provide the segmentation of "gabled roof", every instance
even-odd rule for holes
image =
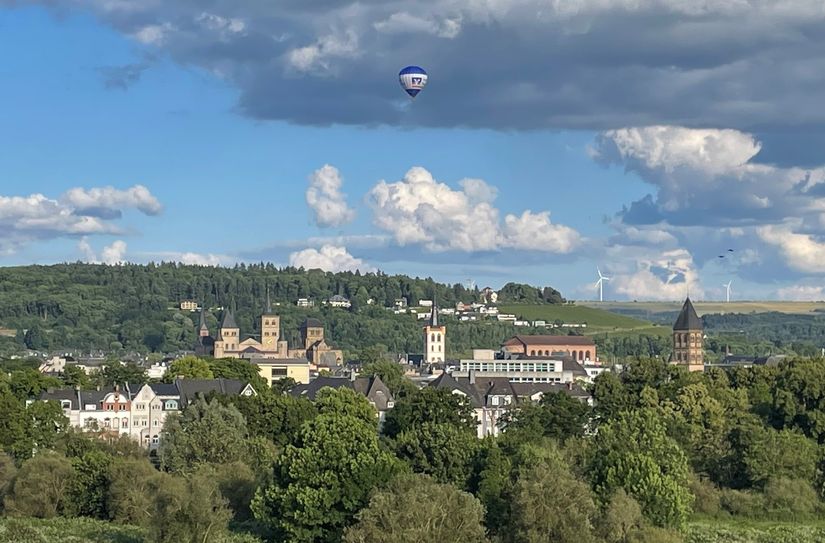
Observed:
[[[227,309],[224,314],[221,326],[222,329],[229,329],[238,328],[238,327],[232,314],[231,310]]]
[[[238,395],[243,389],[246,383],[237,380],[218,378],[220,379],[176,379],[174,385],[179,392],[181,401],[184,405],[192,402],[199,396],[205,396],[211,393],[215,393],[229,395]]]
[[[503,377],[474,377],[474,384],[469,377],[456,377],[447,373],[443,373],[428,385],[432,387],[453,391],[457,390],[468,397],[473,407],[477,408],[486,407],[489,403],[489,397],[494,396],[512,396],[515,400],[517,396],[514,391],[512,385],[508,379]]]
[[[699,331],[703,330],[703,325],[701,320],[698,316],[690,299],[686,298],[685,302],[677,319],[673,327],[673,330],[680,331]]]
[[[583,336],[538,335],[522,335],[518,334],[505,341],[502,345],[515,345],[519,344],[530,345],[570,345],[593,346],[596,345],[591,338]]]
[[[315,318],[306,318],[301,327],[301,329],[312,328],[319,328],[324,326],[321,321]]]
[[[155,383],[149,385],[152,390],[156,395],[161,396],[179,396],[179,391],[174,383]]]
[[[590,394],[581,386],[577,383],[512,383],[512,387],[520,398],[528,398],[538,393],[546,394],[549,393],[565,393],[577,399],[586,399],[590,398]]]
[[[383,411],[388,410],[388,403],[394,401],[392,394],[378,376],[364,377],[358,377],[354,380],[347,377],[339,377],[319,376],[308,384],[298,384],[290,390],[289,394],[296,397],[305,397],[314,401],[318,392],[322,389],[328,387],[335,388],[349,388],[361,394],[375,404],[376,409]]]
[[[562,357],[563,365],[563,371],[572,371],[574,376],[581,376],[586,378],[588,375],[584,367],[571,357],[569,356]]]

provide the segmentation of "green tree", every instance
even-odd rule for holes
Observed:
[[[155,494],[158,488],[166,479],[152,465],[148,460],[133,458],[115,458],[110,467],[109,484],[106,494],[107,509],[110,519],[123,524],[142,526],[146,526],[150,523]]]
[[[56,378],[42,374],[35,369],[20,369],[12,372],[8,381],[10,389],[17,398],[22,401],[37,398],[41,393],[49,388],[59,388],[62,383]]]
[[[462,428],[447,424],[422,423],[399,434],[392,442],[392,447],[396,455],[407,463],[414,472],[430,475],[440,483],[450,483],[459,488],[465,488],[472,473],[472,465],[479,446],[479,440],[474,433]]]
[[[644,527],[644,518],[639,504],[621,488],[611,498],[604,511],[599,523],[598,531],[606,543],[628,543],[635,534]]]
[[[510,496],[512,488],[511,474],[513,467],[510,458],[493,438],[485,438],[477,457],[477,474],[471,484],[474,493],[485,507],[485,523],[489,532],[494,535],[498,534],[509,525],[511,500]]]
[[[448,424],[475,432],[477,427],[470,401],[465,397],[456,395],[445,389],[437,389],[433,387],[425,387],[410,394],[398,400],[392,410],[387,414],[382,430],[385,435],[392,438],[404,431],[427,422],[437,424]]]
[[[187,476],[177,476],[162,474],[157,481],[151,515],[150,535],[155,543],[198,543],[218,541],[226,534],[231,513],[221,495],[216,481],[205,474],[191,474]]]
[[[185,356],[175,360],[170,365],[164,377],[165,382],[171,383],[179,377],[190,379],[210,379],[215,378],[209,364],[206,360],[193,356]]]
[[[804,480],[810,483],[814,481],[821,456],[820,450],[816,443],[797,431],[786,430],[778,431],[766,428],[760,428],[746,436],[747,443],[742,454],[742,458],[750,485],[762,487],[769,479],[776,477]]]
[[[591,417],[591,409],[586,403],[582,402],[563,392],[544,394],[538,404],[523,404],[505,414],[502,422],[508,433],[521,435],[525,439],[546,437],[555,439],[562,443],[569,437],[579,437],[583,435]]]
[[[61,456],[50,453],[43,453],[23,463],[4,501],[6,513],[15,516],[22,516],[44,518],[51,518],[62,514],[66,507],[68,489],[73,473],[72,465],[69,460]]]
[[[594,489],[599,496],[610,496],[621,487],[639,503],[647,519],[655,525],[665,527],[683,527],[691,508],[692,498],[688,486],[689,471],[685,454],[674,440],[667,435],[665,426],[657,412],[650,408],[622,413],[614,420],[601,426],[594,440],[587,468]]]
[[[593,521],[597,511],[590,489],[587,484],[576,479],[559,454],[551,452],[537,464],[528,468],[520,475],[514,489],[512,540],[517,543],[544,543],[550,541],[561,543],[586,543],[595,540],[593,533]]]
[[[252,506],[256,519],[272,528],[281,539],[288,543],[338,543],[344,529],[352,523],[355,514],[367,503],[370,492],[397,474],[401,468],[397,459],[380,447],[375,426],[359,418],[346,415],[324,414],[306,423],[295,445],[290,445],[276,462],[273,484],[259,489]]]
[[[7,387],[0,383],[0,448],[18,459],[29,458],[32,453],[33,445],[30,440],[30,425],[29,418],[26,414],[26,410],[21,401],[17,399]]]
[[[68,428],[69,422],[60,405],[54,401],[35,401],[26,408],[26,414],[30,422],[29,432],[30,442],[33,447],[38,450],[53,448],[60,434]]]
[[[100,450],[93,450],[81,456],[72,459],[73,473],[68,489],[67,509],[74,516],[84,516],[102,519],[110,518],[107,508],[107,490],[110,484],[110,471],[113,458]]]
[[[242,414],[235,407],[223,405],[218,400],[199,400],[187,406],[181,414],[172,414],[167,419],[161,434],[161,442],[158,452],[161,467],[166,471],[179,472],[196,469],[199,463],[226,463],[244,460],[247,450],[246,439],[247,435],[246,424]]]
[[[221,402],[235,406],[245,418],[250,436],[266,437],[278,446],[282,447],[294,441],[304,423],[316,416],[317,411],[313,404],[305,398],[296,398],[288,395],[278,394],[260,394],[256,396],[224,396],[218,398]]]
[[[101,371],[95,375],[97,381],[100,386],[107,387],[118,385],[121,386],[125,383],[140,385],[145,384],[148,380],[145,368],[132,363],[123,364],[115,362],[108,365]]]
[[[333,415],[337,414],[355,417],[377,428],[378,422],[378,413],[370,404],[366,397],[351,389],[343,387],[339,388],[325,387],[318,391],[316,395],[315,405],[321,415]]]
[[[68,387],[83,389],[88,389],[91,385],[91,380],[84,370],[74,365],[66,365],[62,373],[62,379],[65,385]]]
[[[15,477],[17,473],[17,469],[15,465],[12,457],[4,453],[0,453],[0,515],[3,511],[3,501],[5,497],[10,489]]]
[[[27,348],[34,350],[39,350],[48,349],[49,345],[48,339],[42,328],[37,324],[35,324],[26,331],[24,337],[24,342]]]
[[[482,523],[483,505],[471,495],[460,491],[450,485],[441,484],[424,475],[405,475],[392,480],[386,490],[377,491],[369,501],[369,505],[357,515],[358,523],[347,529],[343,542],[348,543],[483,543],[487,541]]]

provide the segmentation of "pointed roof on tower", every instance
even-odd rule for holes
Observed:
[[[688,296],[673,327],[673,330],[683,331],[702,330],[703,326],[701,319],[699,318],[691,301]]]
[[[266,305],[264,309],[264,314],[267,315],[272,315],[274,314],[272,308],[270,296],[270,292],[268,287],[267,285],[266,292]]]
[[[223,315],[223,319],[221,325],[221,329],[229,329],[238,328],[232,313],[231,309],[227,309]]]
[[[199,327],[199,331],[204,331],[204,330],[208,332],[208,327],[206,323],[205,316],[206,309],[205,308],[205,304],[201,304],[200,318]]]
[[[433,301],[431,311],[430,321],[429,326],[434,327],[438,327],[438,312],[436,296],[434,294]]]

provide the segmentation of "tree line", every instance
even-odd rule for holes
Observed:
[[[545,395],[538,403],[519,403],[501,422],[503,434],[478,440],[474,415],[467,399],[447,391],[413,386],[398,366],[369,349],[364,374],[381,376],[398,398],[380,428],[376,413],[364,397],[347,388],[321,390],[314,402],[282,393],[288,382],[250,397],[216,395],[198,400],[168,419],[157,454],[150,457],[128,440],[68,430],[60,408],[44,402],[24,403],[31,391],[7,378],[0,380],[0,493],[5,516],[84,516],[145,527],[150,542],[219,542],[238,533],[247,541],[340,543],[485,542],[489,543],[574,542],[610,543],[683,541],[690,520],[698,517],[725,522],[743,518],[806,522],[822,518],[825,483],[823,472],[825,397],[820,392],[825,359],[794,359],[777,365],[693,373],[655,359],[639,359],[620,374],[602,373],[592,386],[593,407],[562,393]],[[217,361],[192,359],[179,363],[174,372],[202,377],[225,371]],[[235,361],[234,375],[243,376],[245,361]]]

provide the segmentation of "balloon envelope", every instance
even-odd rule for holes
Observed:
[[[426,86],[428,78],[426,71],[420,67],[416,66],[407,66],[399,72],[399,81],[402,87],[411,97],[415,98],[418,93]]]

